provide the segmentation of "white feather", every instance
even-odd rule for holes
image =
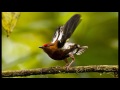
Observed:
[[[70,47],[75,45],[75,43],[66,42],[62,48],[63,49],[70,49]]]
[[[61,26],[60,29],[58,40],[61,42],[62,36],[64,35],[63,32],[63,26]]]
[[[55,34],[51,43],[53,43],[57,40],[61,41],[62,38],[64,34],[63,33],[63,27],[65,26],[61,26],[58,31],[57,29],[55,33]]]
[[[59,35],[59,32],[57,30],[56,32],[51,43],[54,43],[57,39]]]

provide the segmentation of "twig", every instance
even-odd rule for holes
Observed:
[[[25,70],[20,70],[6,71],[2,71],[2,77],[8,77],[23,76],[37,75],[50,74],[65,73],[81,73],[85,72],[83,73],[88,72],[118,72],[118,65],[91,65],[87,66],[82,66],[70,67],[68,71],[65,67],[56,67],[42,68],[33,69]]]

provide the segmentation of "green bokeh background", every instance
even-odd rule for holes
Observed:
[[[39,48],[38,47],[46,43],[50,42],[57,27],[58,27],[64,24],[69,18],[75,14],[81,14],[82,18],[82,21],[76,29],[72,36],[71,35],[70,41],[81,45],[87,45],[89,48],[80,56],[75,56],[76,60],[72,66],[96,65],[118,65],[118,12],[21,12],[21,14],[15,27],[9,38],[6,37],[6,33],[3,29],[2,32],[2,70],[21,70],[26,69],[43,68],[57,66],[64,66],[66,62],[62,61],[57,61],[53,60],[45,53]],[[78,73],[73,74],[67,73],[69,74],[61,74],[41,75],[37,75],[27,76],[27,78],[113,78],[113,74],[111,73],[102,73],[104,74],[96,73]],[[68,60],[71,61],[71,59]]]

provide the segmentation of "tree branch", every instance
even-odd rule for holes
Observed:
[[[2,71],[2,77],[8,77],[23,76],[37,75],[50,74],[65,73],[78,73],[93,72],[114,72],[116,74],[117,73],[118,75],[118,65],[92,65],[88,66],[82,66],[70,67],[68,71],[65,67],[56,67],[42,68],[35,69],[23,70],[17,70],[13,71],[15,70],[11,71]]]

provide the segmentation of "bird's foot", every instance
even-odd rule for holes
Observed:
[[[66,70],[68,71],[70,67],[70,63],[67,63],[65,66]]]

